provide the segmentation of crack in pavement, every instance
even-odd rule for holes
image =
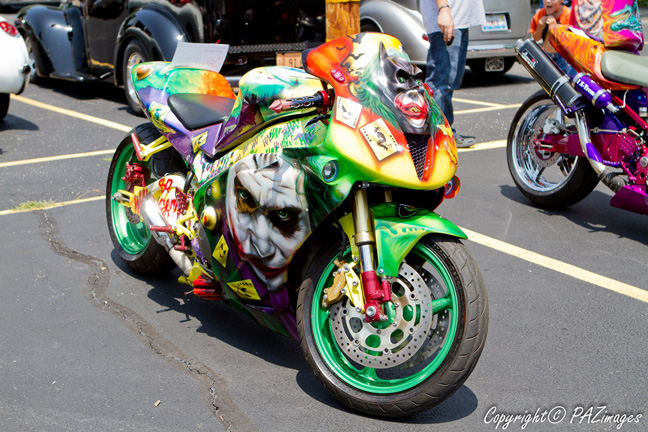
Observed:
[[[208,386],[210,398],[209,404],[213,412],[228,431],[242,430],[251,431],[257,430],[253,423],[238,406],[234,403],[229,395],[225,381],[215,372],[205,365],[196,360],[188,360],[189,356],[181,351],[134,311],[127,307],[109,298],[106,293],[110,280],[110,271],[104,261],[99,258],[83,254],[68,248],[58,236],[60,228],[49,211],[36,211],[41,220],[38,227],[40,235],[54,253],[89,266],[90,273],[82,293],[95,307],[112,313],[142,340],[146,343],[151,350],[176,366],[181,365],[183,369],[202,380]],[[227,411],[227,415],[222,414],[220,405]],[[237,418],[236,422],[230,418]],[[219,405],[216,400],[221,400]]]

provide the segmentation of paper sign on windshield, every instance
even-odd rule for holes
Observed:
[[[227,44],[209,44],[199,43],[179,42],[171,63],[171,67],[188,67],[211,70],[215,72],[219,72],[226,58],[229,47]]]

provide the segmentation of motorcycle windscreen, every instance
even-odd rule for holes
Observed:
[[[348,166],[356,180],[374,182],[415,189],[437,189],[451,180],[456,170],[457,152],[451,129],[441,111],[433,100],[431,90],[424,84],[421,70],[410,62],[399,40],[389,35],[374,33],[361,33],[331,41],[305,53],[304,66],[306,71],[329,83],[335,90],[336,98],[326,140],[327,150],[350,162]]]

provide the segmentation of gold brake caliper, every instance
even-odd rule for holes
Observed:
[[[358,276],[353,268],[357,265],[357,260],[351,263],[340,262],[337,258],[334,262],[338,269],[333,272],[334,280],[332,286],[324,290],[322,306],[328,308],[335,303],[341,300],[346,294],[355,308],[359,308],[363,314],[365,301],[363,290]]]

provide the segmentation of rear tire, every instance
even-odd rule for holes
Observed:
[[[145,223],[128,208],[112,199],[113,195],[120,190],[128,190],[131,185],[122,179],[126,171],[126,163],[139,163],[145,167],[148,173],[145,179],[145,184],[149,184],[156,180],[149,177],[152,170],[149,163],[139,162],[136,157],[130,135],[121,142],[114,155],[109,170],[106,192],[106,213],[109,231],[112,242],[121,259],[133,270],[142,274],[152,274],[165,272],[174,268],[175,264],[164,247],[155,241]],[[152,124],[144,124],[133,129],[142,144],[149,144],[161,135]]]
[[[507,161],[510,173],[518,189],[529,199],[539,206],[546,208],[560,208],[570,206],[584,199],[595,188],[599,181],[598,177],[586,158],[546,152],[536,151],[533,146],[536,135],[547,119],[551,118],[569,126],[569,121],[544,91],[540,90],[525,101],[515,115],[509,131],[507,143]]]
[[[370,415],[390,417],[410,416],[439,404],[460,388],[474,368],[484,346],[488,323],[488,305],[483,279],[473,259],[463,244],[456,238],[431,234],[421,239],[404,260],[397,279],[392,280],[393,302],[384,304],[389,321],[381,323],[366,324],[346,296],[328,309],[322,306],[324,289],[332,285],[335,260],[339,253],[339,243],[324,247],[306,271],[297,301],[297,321],[302,350],[315,375],[339,402]],[[436,308],[439,302],[447,302],[443,309],[432,312],[433,300]],[[349,262],[350,248],[346,249],[344,258]]]

